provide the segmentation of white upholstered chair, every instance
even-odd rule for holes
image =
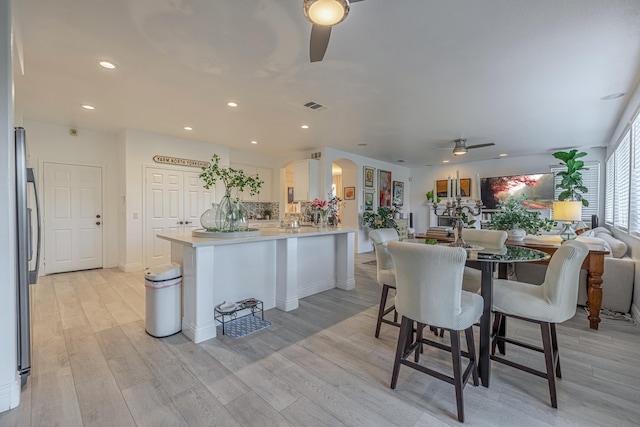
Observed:
[[[498,279],[494,281],[493,304],[492,309],[495,314],[491,359],[547,379],[550,393],[552,407],[557,409],[557,399],[555,377],[561,378],[561,373],[557,339],[555,325],[574,317],[576,310],[580,268],[589,250],[585,244],[575,241],[567,241],[554,253],[549,263],[543,285],[537,285],[521,282]],[[513,317],[539,324],[541,329],[543,349],[511,339],[499,334],[500,324],[504,316]],[[546,372],[536,370],[495,355],[495,350],[497,342],[505,342],[545,353]]]
[[[395,271],[392,259],[387,249],[387,243],[393,241],[399,241],[399,236],[397,231],[393,228],[372,230],[368,235],[373,242],[376,256],[377,268],[377,281],[382,287],[382,291],[376,325],[375,337],[379,337],[382,322],[399,327],[394,305],[386,307],[388,295],[390,289],[395,289],[396,278],[395,277]],[[385,318],[390,312],[394,312],[394,319],[390,320]]]
[[[503,247],[507,238],[507,232],[500,230],[490,230],[464,229],[463,234],[464,240],[491,249],[498,249]],[[470,267],[465,267],[463,281],[463,289],[469,292],[479,292],[481,285],[481,270]]]
[[[396,293],[395,304],[396,310],[402,318],[390,388],[396,389],[400,365],[405,365],[455,385],[458,421],[464,421],[463,389],[472,374],[474,386],[478,384],[477,364],[472,326],[480,318],[483,308],[483,298],[475,293],[470,293],[462,290],[462,281],[467,252],[461,248],[447,247],[398,242],[389,242],[387,246],[396,269]],[[452,352],[453,377],[449,377],[418,363],[422,343]],[[444,329],[450,332],[451,347],[422,338],[422,330],[425,324]],[[460,348],[460,331],[465,331],[468,351],[462,352]],[[461,354],[469,358],[469,363],[463,373]],[[413,335],[413,321],[418,323],[418,333],[414,342]],[[415,361],[407,360],[413,352]]]

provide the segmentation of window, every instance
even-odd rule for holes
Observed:
[[[630,132],[627,132],[619,145],[614,152],[614,169],[615,173],[614,180],[614,227],[624,230],[628,230],[629,196],[630,162]]]
[[[600,162],[585,162],[585,166],[588,170],[581,171],[583,183],[588,190],[583,196],[589,203],[588,207],[582,207],[582,220],[588,224],[591,224],[592,215],[597,215],[599,208],[599,193],[600,171]],[[566,170],[566,167],[559,167],[555,168],[550,168],[554,175],[554,200],[558,200],[558,197],[562,190],[555,187],[561,180],[557,173]]]
[[[615,156],[611,155],[606,164],[606,174],[605,207],[605,223],[609,225],[613,225],[614,217],[613,213],[614,211],[614,198],[615,169],[614,164]]]
[[[631,162],[632,167],[631,167],[630,210],[631,214],[630,223],[630,232],[637,235],[640,235],[640,115],[638,115],[632,123],[631,136],[631,142],[633,148]]]

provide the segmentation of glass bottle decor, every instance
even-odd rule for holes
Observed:
[[[226,193],[219,205],[216,218],[216,225],[219,231],[225,231],[229,232],[238,231],[246,231],[248,228],[248,216],[246,210],[240,201],[231,197],[230,193]]]
[[[205,230],[209,231],[217,231],[217,223],[216,221],[218,209],[218,204],[213,203],[211,208],[206,210],[200,217],[200,223]]]

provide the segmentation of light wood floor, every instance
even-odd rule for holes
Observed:
[[[19,408],[0,414],[0,426],[108,426],[219,425],[252,426],[290,425],[423,426],[458,425],[453,386],[403,366],[396,391],[388,388],[398,329],[384,324],[380,340],[373,337],[380,287],[374,282],[375,266],[363,263],[373,259],[372,253],[356,256],[356,289],[350,292],[336,289],[300,300],[300,309],[287,313],[274,309],[264,313],[273,326],[237,341],[223,336],[195,346],[181,334],[163,339],[154,339],[144,332],[144,290],[142,273],[128,274],[110,269],[45,276],[33,289],[33,368]],[[494,363],[491,388],[468,386],[465,390],[466,425],[499,426],[636,426],[640,424],[640,328],[623,321],[603,320],[599,332],[588,329],[585,314],[580,310],[575,318],[558,327],[564,378],[558,382],[559,410],[550,408],[546,380]],[[537,343],[540,334],[535,326],[511,320],[508,333]],[[542,355],[511,347],[507,347],[509,356],[542,369]],[[425,359],[444,372],[450,373],[449,354],[425,349]]]

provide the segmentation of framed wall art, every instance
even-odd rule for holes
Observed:
[[[378,182],[379,202],[378,206],[383,207],[390,207],[392,202],[392,173],[389,171],[378,170]]]
[[[460,180],[461,197],[470,197],[471,193],[471,178],[465,178]],[[436,186],[437,196],[442,198],[443,197],[447,197],[447,186],[448,180],[436,180]],[[455,186],[455,179],[451,179],[452,187]],[[455,196],[452,188],[451,197]]]
[[[399,181],[393,181],[393,200],[396,204],[398,206],[403,206],[404,202],[404,183]]]
[[[371,167],[365,166],[364,167],[364,188],[373,189],[374,189],[374,183],[375,169]]]
[[[370,192],[366,191],[364,193],[364,210],[367,211],[373,211],[374,209],[374,192]]]
[[[355,198],[355,187],[344,187],[344,193],[343,191],[344,199],[347,200],[354,200]]]
[[[289,203],[293,203],[294,201],[294,187],[288,187],[287,190],[287,202]]]

